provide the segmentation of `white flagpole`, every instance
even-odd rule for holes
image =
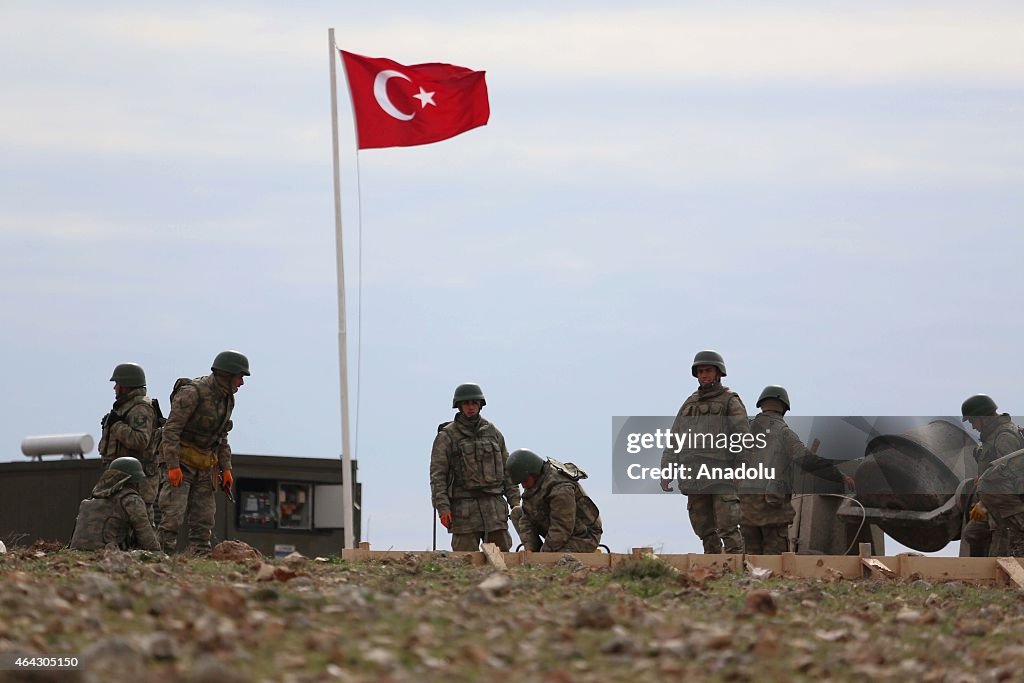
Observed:
[[[333,28],[328,29],[330,70],[333,174],[334,204],[335,221],[338,306],[338,338],[342,442],[342,467],[344,548],[355,548],[354,541],[352,462],[350,448],[349,401],[348,391],[346,306],[341,201],[340,165],[336,69],[337,53]]]

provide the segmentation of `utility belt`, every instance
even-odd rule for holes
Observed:
[[[180,448],[179,458],[180,462],[196,470],[208,470],[214,467],[218,462],[217,454],[212,451],[198,448],[190,445],[182,444]]]

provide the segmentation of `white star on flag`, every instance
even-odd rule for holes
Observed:
[[[420,85],[418,94],[411,96],[421,101],[421,109],[425,108],[428,104],[430,105],[437,106],[433,99],[433,97],[436,91],[428,92]]]

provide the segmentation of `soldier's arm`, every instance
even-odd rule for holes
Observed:
[[[224,435],[217,448],[218,464],[221,470],[231,470],[231,449],[228,440],[227,435],[233,427],[233,421],[229,419],[226,424]]]
[[[1015,433],[1007,431],[1003,431],[997,437],[994,444],[994,454],[992,460],[1000,458],[1024,447],[1020,437]]]
[[[549,503],[550,523],[541,552],[556,552],[564,548],[572,536],[576,517],[576,500],[574,487],[570,482],[557,484],[550,490]]]
[[[161,547],[149,519],[145,503],[140,495],[127,495],[122,500],[122,504],[132,527],[137,545],[144,550],[155,551],[160,551]]]
[[[432,447],[429,472],[432,500],[432,504],[439,515],[451,512],[448,485],[451,465],[449,455],[451,448],[451,440],[443,431],[436,435]]]
[[[143,451],[148,445],[154,429],[155,414],[149,402],[137,404],[130,410],[124,421],[119,422],[110,427],[110,432],[114,439],[128,450],[137,451]]]
[[[165,462],[169,469],[180,467],[180,446],[181,432],[196,409],[199,399],[197,389],[189,384],[180,388],[175,394],[171,403],[170,414],[164,426],[161,450],[161,462]]]
[[[835,462],[821,457],[807,448],[797,435],[788,426],[784,428],[782,436],[784,445],[784,450],[797,465],[807,472],[823,479],[836,482],[842,482],[844,478],[842,473],[837,467]]]
[[[521,506],[515,506],[511,512],[511,518],[521,542],[525,549],[532,551],[540,551],[542,543],[537,531]]]
[[[685,422],[687,417],[684,413],[686,405],[685,402],[678,412],[673,422],[671,430],[673,434],[682,435],[686,430]],[[660,467],[663,469],[671,465],[678,464],[679,459],[679,455],[670,444],[663,452]]]
[[[511,509],[521,504],[521,494],[518,485],[513,483],[508,475],[507,468],[507,463],[509,455],[504,438],[500,431],[496,430],[498,442],[500,446],[502,463],[505,468],[505,472],[503,482],[503,487],[504,495]]]
[[[745,407],[742,401],[738,395],[733,394],[728,401],[726,411],[730,433],[750,433],[750,420]]]

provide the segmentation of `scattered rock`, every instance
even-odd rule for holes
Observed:
[[[496,572],[489,576],[477,585],[477,590],[489,601],[506,594],[510,591],[512,585],[512,581],[506,574]]]
[[[985,636],[988,632],[988,627],[985,621],[978,619],[958,619],[955,624],[955,631],[958,635],[977,636]]]
[[[154,633],[144,636],[142,643],[144,649],[148,656],[154,659],[165,661],[173,660],[178,658],[178,645],[176,639],[171,635],[166,632],[159,631]]]
[[[748,592],[745,599],[745,604],[746,612],[750,614],[760,614],[775,615],[777,611],[776,603],[771,593],[766,590],[760,589]]]
[[[578,608],[575,619],[575,625],[579,628],[588,628],[601,629],[613,627],[615,621],[607,603],[589,600],[582,603]]]
[[[897,614],[895,618],[897,622],[911,624],[915,624],[921,622],[923,617],[921,613],[915,610],[904,607]]]
[[[111,638],[96,642],[84,649],[80,657],[88,679],[99,681],[145,680],[145,654],[125,638]]]
[[[571,572],[576,572],[584,569],[583,563],[577,558],[571,554],[565,553],[562,556],[557,563],[557,566],[565,567],[569,568]]]
[[[228,540],[220,543],[214,547],[210,554],[210,559],[222,561],[226,561],[247,562],[255,560],[261,560],[263,556],[260,551],[246,543],[239,541]]]
[[[237,668],[210,655],[206,655],[200,658],[188,673],[185,679],[189,683],[250,683],[249,678],[242,674]]]
[[[213,609],[232,618],[238,619],[245,615],[247,608],[246,596],[239,590],[230,586],[213,586],[207,589],[204,597],[207,605]]]

